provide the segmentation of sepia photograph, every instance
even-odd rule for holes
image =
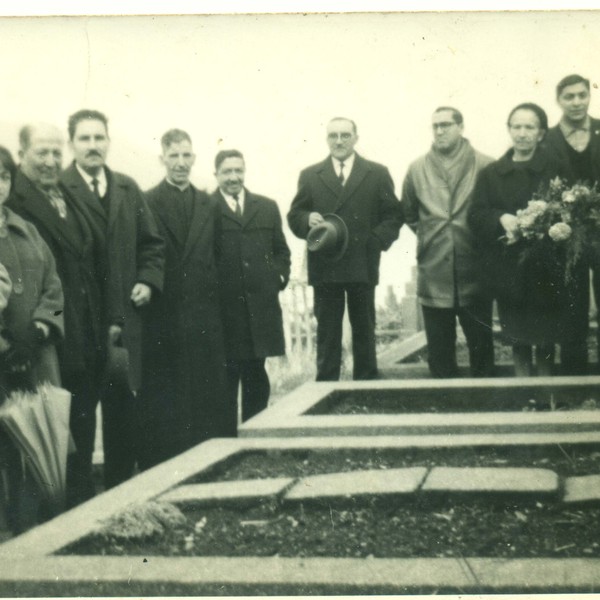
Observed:
[[[600,132],[600,10],[442,10],[320,6],[265,9],[228,5],[197,11],[168,8],[174,14],[118,14],[114,10],[0,13],[0,70],[4,78],[0,138],[0,597],[303,596],[375,595],[472,597],[551,594],[595,596],[600,588]]]

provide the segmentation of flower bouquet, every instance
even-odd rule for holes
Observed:
[[[525,209],[517,210],[515,226],[505,234],[504,240],[509,246],[522,240],[524,247],[521,260],[525,261],[540,250],[549,251],[556,256],[562,257],[565,285],[571,282],[574,267],[586,252],[598,252],[600,248],[600,192],[595,187],[589,187],[580,183],[569,187],[558,177],[551,181],[546,191],[536,193]]]

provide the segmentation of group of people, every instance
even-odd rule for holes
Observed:
[[[541,243],[526,256],[522,244],[512,243],[517,225],[517,211],[526,207],[535,194],[543,193],[557,177],[568,185],[582,183],[592,187],[600,183],[600,122],[589,116],[590,81],[579,75],[570,75],[558,82],[555,98],[563,113],[559,123],[549,130],[546,112],[535,103],[521,103],[509,112],[507,126],[512,145],[500,159],[495,161],[474,150],[463,136],[463,118],[458,110],[448,107],[436,109],[432,122],[434,141],[430,152],[410,166],[402,192],[403,213],[407,223],[417,234],[418,294],[423,310],[430,370],[433,377],[453,377],[457,375],[456,352],[456,317],[460,321],[469,349],[471,375],[477,377],[494,375],[494,354],[492,332],[492,300],[496,299],[504,340],[511,345],[516,374],[520,376],[555,374],[555,348],[560,345],[560,373],[567,375],[584,375],[588,368],[588,328],[590,268],[594,274],[593,285],[596,303],[600,301],[600,262],[595,253],[588,248],[573,267],[568,286],[565,274],[565,262],[548,256],[553,250],[550,244]]]
[[[0,304],[3,330],[0,339],[1,376],[5,393],[45,381],[64,386],[72,395],[70,427],[76,450],[69,457],[67,473],[68,505],[73,506],[94,496],[92,469],[97,404],[103,405],[104,483],[107,489],[131,477],[136,465],[145,470],[209,438],[235,436],[240,418],[243,422],[266,408],[271,390],[264,359],[285,353],[279,292],[286,287],[290,273],[290,256],[277,203],[244,187],[245,160],[240,150],[220,150],[213,166],[218,189],[210,196],[189,182],[195,159],[191,136],[180,128],[167,131],[160,141],[165,178],[145,195],[131,178],[105,165],[110,144],[107,116],[95,110],[79,110],[68,119],[68,134],[73,163],[63,170],[63,137],[58,127],[36,123],[20,129],[18,168],[7,150],[0,147]],[[391,247],[405,222],[417,233],[418,295],[423,309],[431,376],[456,377],[456,317],[465,331],[473,376],[493,376],[492,301],[497,298],[502,329],[512,345],[517,374],[531,375],[534,346],[538,372],[551,374],[555,343],[559,342],[564,373],[586,372],[589,269],[598,266],[585,256],[577,266],[578,276],[567,304],[554,302],[549,291],[514,290],[517,255],[499,239],[514,226],[515,212],[555,176],[593,184],[600,179],[600,123],[589,117],[590,83],[576,74],[559,82],[556,98],[564,113],[559,125],[548,131],[547,115],[537,104],[522,103],[510,112],[507,125],[513,147],[497,162],[475,150],[463,136],[463,117],[455,107],[439,107],[432,116],[433,144],[430,152],[410,165],[399,201],[388,168],[357,155],[358,128],[352,120],[339,116],[327,123],[328,158],[303,170],[287,217],[292,233],[308,242],[308,282],[314,289],[314,311],[317,321],[317,381],[338,380],[342,354],[342,320],[347,305],[351,324],[354,380],[378,378],[375,344],[375,296],[381,253]],[[39,515],[14,514],[13,530],[26,529]],[[11,473],[19,480],[16,458]]]

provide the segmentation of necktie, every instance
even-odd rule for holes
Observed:
[[[345,178],[343,170],[344,166],[344,162],[340,162],[340,169],[338,177],[338,179],[341,185],[343,186],[345,182]]]
[[[65,201],[59,189],[55,187],[50,187],[45,190],[46,195],[54,208],[62,219],[66,219],[67,215],[67,209]]]
[[[99,188],[99,183],[98,179],[94,177],[92,180],[92,186],[94,195],[100,200],[101,198]]]
[[[236,205],[235,206],[235,216],[241,219],[242,216],[242,212],[241,207],[239,201],[239,197],[236,193],[233,197],[235,201]]]

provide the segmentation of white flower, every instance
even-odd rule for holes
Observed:
[[[559,222],[551,226],[548,232],[549,237],[556,242],[564,241],[570,238],[572,231],[571,227],[565,223]]]
[[[571,190],[567,190],[562,193],[562,201],[566,203],[571,203],[575,202],[576,198],[576,195]]]
[[[527,211],[528,210],[532,211],[539,215],[544,213],[548,207],[548,203],[543,200],[531,200],[528,203]]]

